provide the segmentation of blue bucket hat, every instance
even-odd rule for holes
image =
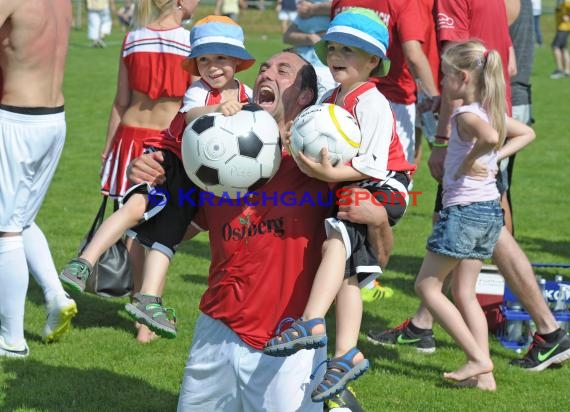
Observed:
[[[381,61],[378,67],[373,70],[370,76],[377,77],[387,76],[390,66],[390,62],[387,56],[387,51],[389,43],[389,36],[388,29],[376,14],[371,10],[357,7],[347,9],[333,18],[325,34],[320,41],[315,44],[314,48],[316,54],[322,63],[326,65],[327,47],[327,42],[331,41],[351,47],[359,48],[368,54],[380,57]]]
[[[208,16],[196,22],[190,33],[191,52],[182,64],[184,69],[196,76],[200,76],[194,59],[207,54],[222,55],[239,59],[241,61],[236,68],[236,72],[242,71],[248,69],[255,63],[255,59],[251,55],[245,48],[244,43],[244,34],[242,28],[231,19],[225,16]]]

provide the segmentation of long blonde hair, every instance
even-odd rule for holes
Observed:
[[[465,70],[475,74],[476,84],[480,91],[481,105],[486,112],[489,118],[491,126],[498,132],[499,138],[498,148],[502,146],[506,137],[506,86],[503,71],[503,67],[499,53],[495,50],[487,50],[481,42],[476,40],[470,40],[465,42],[456,44],[447,49],[442,57],[442,63],[456,71]]]
[[[144,27],[155,20],[162,14],[170,10],[174,9],[177,0],[135,0],[135,10],[133,18],[133,28],[139,28]]]

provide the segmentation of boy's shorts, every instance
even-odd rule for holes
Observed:
[[[434,253],[458,259],[475,259],[482,260],[490,258],[503,225],[503,213],[498,199],[493,201],[477,202],[466,205],[457,205],[446,207],[439,212],[439,219],[435,224],[432,232],[427,242],[427,249]]]
[[[325,221],[325,229],[328,236],[331,231],[336,231],[341,235],[346,251],[345,279],[357,274],[360,286],[364,286],[382,273],[377,256],[367,238],[367,225],[355,223],[328,217]],[[386,180],[380,181],[371,179],[359,182],[358,185],[373,194],[378,204],[382,204],[387,213],[390,226],[395,225],[404,214],[408,204],[409,198],[407,187],[410,181],[408,175],[402,172],[390,172]]]
[[[171,258],[175,252],[176,247],[183,239],[187,228],[197,211],[199,189],[191,181],[186,174],[181,160],[173,153],[167,150],[162,150],[164,157],[162,165],[165,171],[165,182],[154,187],[147,183],[143,183],[130,188],[122,199],[122,203],[126,202],[133,193],[145,194],[148,198],[147,210],[140,224],[127,231],[127,235],[136,239],[145,246],[159,251]]]

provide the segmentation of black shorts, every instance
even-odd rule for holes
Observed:
[[[562,49],[566,49],[567,47],[568,37],[570,32],[566,31],[557,31],[551,45],[552,48]]]
[[[188,226],[196,214],[198,206],[198,189],[187,176],[181,160],[172,152],[163,149],[164,160],[162,166],[165,171],[165,183],[153,187],[148,184],[142,184],[134,186],[126,193],[122,201],[126,202],[132,193],[142,193],[147,195],[149,201],[143,222],[129,230],[127,234],[146,246],[160,251],[170,258],[175,252],[176,246],[182,241]]]
[[[325,220],[325,228],[328,235],[332,231],[338,232],[341,236],[346,250],[347,256],[344,274],[344,279],[357,275],[360,287],[365,285],[380,275],[382,272],[378,262],[377,256],[367,239],[367,225],[340,220],[336,218],[329,218]]]

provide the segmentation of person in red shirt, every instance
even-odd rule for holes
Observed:
[[[310,395],[323,373],[311,380],[311,371],[325,356],[325,349],[301,351],[286,359],[276,358],[262,354],[263,344],[274,335],[280,323],[287,318],[299,319],[307,302],[315,273],[320,262],[320,250],[325,237],[323,220],[330,215],[330,203],[321,201],[329,196],[328,184],[303,175],[288,152],[283,152],[282,162],[276,175],[244,204],[203,204],[187,236],[192,236],[200,229],[208,229],[212,255],[207,288],[200,302],[201,313],[197,322],[189,357],[186,364],[178,407],[178,411],[217,410],[222,399],[225,407],[242,410],[282,411],[285,405],[288,410],[322,411],[322,403],[312,403]],[[287,125],[305,107],[316,102],[316,76],[313,67],[292,51],[285,51],[275,55],[262,64],[254,88],[254,101],[273,115],[285,137]],[[369,225],[370,236],[376,235],[379,208],[370,202],[351,203],[339,208],[338,217]],[[132,163],[130,176],[133,182],[163,180],[159,152],[139,157]]]
[[[363,7],[375,11],[388,28],[390,35],[390,45],[387,55],[391,62],[391,67],[387,76],[378,81],[377,87],[387,98],[396,116],[397,133],[403,146],[407,161],[413,164],[415,155],[415,113],[416,91],[416,78],[420,80],[430,97],[439,95],[427,57],[422,49],[422,45],[425,41],[425,26],[419,23],[426,20],[430,17],[424,12],[417,0],[333,0],[331,14],[331,19],[345,9],[351,7]]]

